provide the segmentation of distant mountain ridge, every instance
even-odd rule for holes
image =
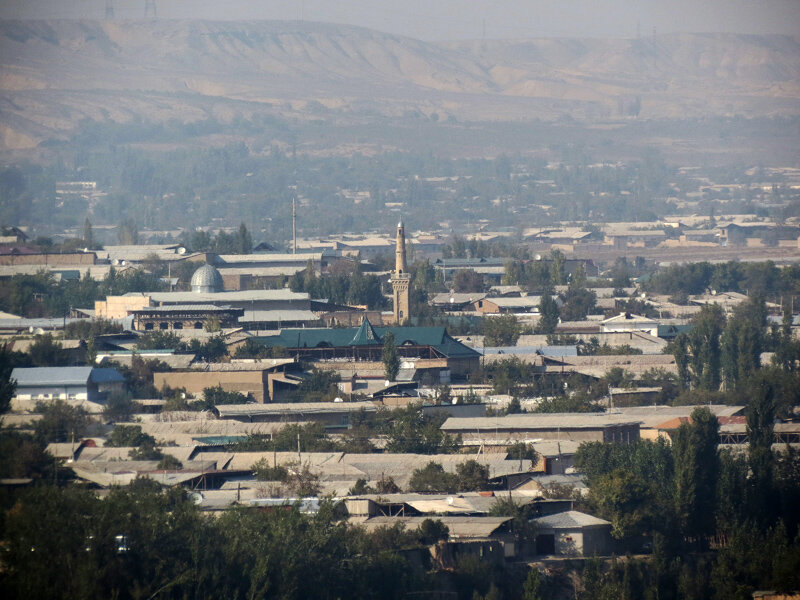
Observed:
[[[221,120],[262,112],[299,118],[369,114],[396,116],[412,111],[463,120],[512,120],[538,118],[612,119],[632,114],[656,118],[695,116],[800,114],[800,40],[794,37],[723,34],[678,34],[630,40],[572,39],[495,40],[431,43],[352,26],[302,22],[231,22],[146,20],[138,21],[0,21],[0,147],[25,148],[72,129],[81,119],[197,120],[212,116]]]

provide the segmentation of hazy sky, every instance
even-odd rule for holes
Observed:
[[[159,18],[241,19],[299,19],[352,24],[428,40],[479,38],[483,36],[490,38],[561,36],[633,37],[639,32],[643,35],[672,32],[724,32],[800,34],[800,0],[292,0],[155,0]],[[0,18],[104,18],[106,0],[0,0]],[[145,0],[112,0],[117,18],[141,18],[144,14]]]

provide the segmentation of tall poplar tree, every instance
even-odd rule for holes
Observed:
[[[719,441],[719,427],[717,419],[706,407],[695,408],[691,415],[691,423],[683,423],[673,438],[673,448],[675,467],[675,504],[677,517],[684,537],[693,538],[699,546],[704,545],[704,539],[715,531],[716,488],[719,471],[719,460],[717,452]]]
[[[688,348],[690,355],[691,376],[694,387],[705,390],[718,391],[721,383],[721,350],[720,339],[725,322],[723,310],[718,304],[704,305],[701,310],[692,320],[692,328],[688,335]]]
[[[775,402],[775,389],[769,376],[761,374],[753,378],[748,389],[749,402],[746,410],[748,445],[748,461],[751,473],[749,493],[750,499],[750,508],[755,518],[763,522],[772,513],[773,497],[773,481],[774,459],[772,448],[774,436]]]
[[[395,381],[400,367],[400,361],[398,351],[395,342],[394,336],[391,332],[387,332],[384,336],[384,341],[382,357],[385,370],[385,378],[390,381]]]

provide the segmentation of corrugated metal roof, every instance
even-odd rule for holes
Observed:
[[[238,254],[230,254],[218,255],[223,264],[217,266],[222,267],[229,265],[248,263],[291,262],[298,262],[305,265],[308,260],[319,261],[323,255],[321,252],[306,252],[298,254],[282,253],[261,253],[244,255]]]
[[[171,304],[162,306],[146,307],[139,309],[131,310],[132,313],[166,313],[184,311],[201,312],[221,312],[233,310],[239,310],[226,305],[202,304]]]
[[[441,516],[434,518],[447,526],[451,539],[484,539],[488,538],[512,519],[512,517],[483,517],[455,516]],[[388,527],[401,522],[408,529],[417,529],[428,517],[371,517],[362,523],[367,530],[372,530],[382,527]]]
[[[183,303],[221,303],[234,301],[285,300],[309,300],[309,293],[298,293],[285,289],[278,290],[257,290],[201,293],[197,292],[151,292],[143,295],[150,296],[152,300],[157,302],[178,304]],[[142,293],[132,292],[124,295],[129,296],[142,296]]]
[[[17,387],[50,386],[57,386],[72,385],[77,386],[86,385],[89,380],[100,383],[124,382],[123,376],[114,369],[87,367],[49,367],[15,368],[12,372],[11,378],[17,381]]]
[[[287,348],[322,348],[326,347],[339,348],[352,346],[360,328],[323,328],[283,329],[278,336],[255,337],[256,340],[268,346],[281,346]],[[445,327],[372,327],[373,331],[378,338],[374,345],[382,345],[382,338],[388,332],[392,333],[398,346],[405,344],[424,346],[431,346],[444,355],[450,357],[479,356],[476,351],[460,343],[447,334]]]
[[[506,430],[511,429],[528,430],[561,428],[566,429],[591,429],[625,425],[635,425],[639,422],[634,419],[606,413],[531,413],[527,414],[516,414],[494,417],[449,417],[441,427],[442,431],[464,431],[471,432],[501,429]]]
[[[295,363],[295,359],[291,358],[278,358],[276,359],[235,359],[228,363],[199,363],[193,366],[193,370],[210,372],[251,371],[260,371],[267,370]]]
[[[610,526],[611,522],[577,511],[568,511],[533,519],[531,520],[538,527],[542,529],[570,529],[587,527]]]
[[[482,350],[487,357],[490,355],[506,355],[510,356],[523,355],[540,354],[538,355],[559,357],[566,356],[578,356],[577,346],[573,345],[545,345],[541,346],[514,346],[492,347],[487,347]]]
[[[287,403],[251,404],[219,405],[215,407],[221,418],[232,416],[251,416],[305,414],[327,413],[334,412],[344,413],[363,410],[370,411],[377,411],[376,407],[372,402],[364,401],[357,402],[321,402]]]
[[[319,317],[313,312],[309,310],[245,310],[243,315],[238,320],[243,323],[252,322],[273,322],[277,323],[281,322],[306,321],[318,321]]]

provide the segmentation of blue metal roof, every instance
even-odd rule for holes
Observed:
[[[116,369],[108,368],[95,368],[86,366],[84,367],[50,367],[16,368],[12,371],[11,377],[16,381],[19,387],[45,386],[86,385],[90,380],[96,383],[105,383],[122,382],[124,378]]]

